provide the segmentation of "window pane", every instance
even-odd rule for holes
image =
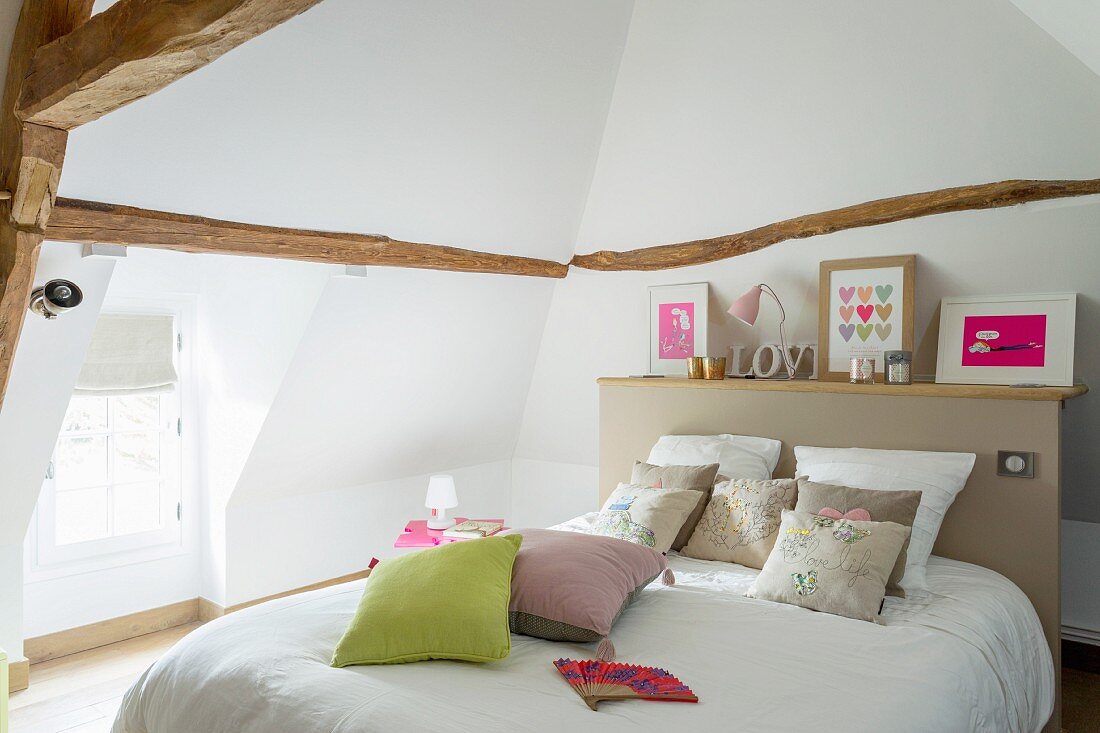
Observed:
[[[114,536],[160,529],[160,497],[159,484],[155,482],[143,482],[145,483],[121,485],[114,487]]]
[[[160,474],[160,434],[156,432],[118,434],[114,436],[115,468],[114,478],[116,482],[129,482],[158,479]]]
[[[102,437],[64,437],[59,439],[55,456],[55,473],[56,487],[59,492],[105,484],[107,480],[108,461],[107,438]]]
[[[63,422],[62,432],[85,431],[104,432],[107,428],[107,397],[75,397],[70,400],[68,409]]]
[[[57,546],[104,538],[108,532],[107,488],[103,487],[92,488],[60,492],[56,494],[55,536]]]
[[[114,409],[114,429],[119,431],[138,430],[154,430],[159,429],[160,395],[139,395],[118,397],[112,398]]]

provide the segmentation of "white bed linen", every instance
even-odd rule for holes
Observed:
[[[1053,709],[1053,665],[1039,621],[1025,595],[1001,575],[979,567],[935,557],[928,562],[929,594],[918,600],[888,598],[882,626],[742,596],[758,572],[731,564],[669,556],[677,578],[674,587],[653,583],[623,615],[612,633],[619,660],[665,667],[682,678],[700,696],[699,704],[632,702],[604,703],[593,713],[558,675],[551,662],[560,657],[593,658],[595,645],[556,643],[514,635],[512,654],[501,662],[482,664],[443,661],[333,669],[327,664],[367,581],[359,581],[269,602],[214,621],[191,633],[142,675],[125,697],[113,733],[344,733],[374,731],[573,731],[701,730],[792,731],[804,729],[859,731],[1039,731]]]

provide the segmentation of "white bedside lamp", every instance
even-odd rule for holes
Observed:
[[[427,529],[442,530],[454,526],[455,521],[446,516],[446,510],[457,506],[457,498],[454,480],[452,475],[431,475],[425,501],[425,507],[432,509],[432,517],[427,520]]]

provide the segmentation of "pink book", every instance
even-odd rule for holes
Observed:
[[[464,541],[464,538],[443,537],[444,530],[427,529],[427,519],[410,520],[404,529],[403,533],[397,538],[394,544],[394,548],[416,548],[429,547],[459,541]],[[478,521],[503,523],[504,519],[482,519]],[[456,523],[462,523],[469,518],[455,517]]]

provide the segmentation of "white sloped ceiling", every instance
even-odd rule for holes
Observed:
[[[531,2],[504,0],[413,0],[327,0],[163,90],[73,132],[61,188],[62,195],[273,225],[386,234],[398,238],[559,259],[570,256],[630,16],[631,0]]]
[[[632,1],[535,3],[506,0],[385,2],[372,0],[329,0],[164,90],[72,133],[61,195],[275,225],[362,232],[565,261],[571,256],[631,14]],[[227,444],[250,446],[232,501],[255,501],[362,484],[511,458],[553,284],[537,279],[378,269],[363,278],[333,278],[322,294],[264,422]]]

